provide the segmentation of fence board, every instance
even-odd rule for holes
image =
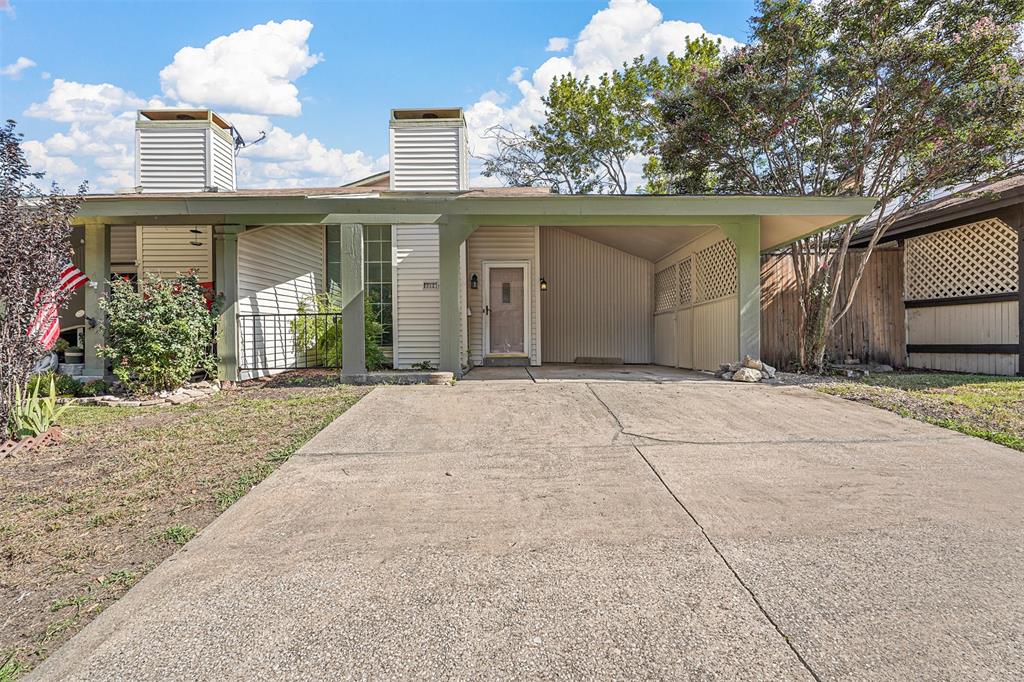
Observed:
[[[876,250],[869,260],[851,308],[830,335],[827,356],[835,362],[842,362],[848,355],[864,361],[888,364],[898,368],[906,365],[906,334],[903,298],[903,249]],[[766,255],[762,259],[762,358],[771,364],[782,367],[792,366],[798,356],[799,307],[795,274],[790,255]],[[840,309],[848,298],[851,282],[864,251],[848,253],[838,305]]]

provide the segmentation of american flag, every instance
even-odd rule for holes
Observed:
[[[55,300],[55,295],[36,295],[40,306],[35,318],[29,328],[28,332],[30,336],[38,334],[38,341],[47,350],[51,350],[60,334],[59,310]],[[73,291],[81,287],[89,281],[85,274],[69,261],[62,271],[58,285],[58,292]]]

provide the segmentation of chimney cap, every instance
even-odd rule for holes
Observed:
[[[463,109],[458,107],[450,108],[412,108],[408,109],[402,108],[396,109],[392,109],[392,120],[399,121],[428,120],[437,121],[441,120],[456,121],[463,121]]]
[[[156,109],[138,110],[139,120],[146,119],[153,121],[209,121],[225,130],[229,130],[232,126],[214,111],[207,109],[160,108]]]

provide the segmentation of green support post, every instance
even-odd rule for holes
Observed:
[[[342,377],[349,377],[366,373],[365,348],[365,303],[364,260],[363,253],[364,245],[362,224],[342,224],[341,229],[341,253],[342,313]]]
[[[237,245],[238,235],[245,230],[245,225],[235,225],[215,226],[215,288],[222,297],[221,308],[218,324],[218,378],[229,385],[239,380],[238,341],[237,316],[238,312],[238,266]]]
[[[84,345],[85,357],[85,366],[83,374],[90,377],[105,377],[106,360],[98,354],[97,347],[103,344],[105,340],[104,326],[105,314],[99,307],[99,299],[109,291],[110,265],[110,231],[108,225],[100,222],[89,222],[84,225],[84,237],[85,241],[84,260],[85,274],[90,280],[84,291],[85,313]]]
[[[760,233],[760,216],[743,216],[733,221],[723,222],[720,226],[728,238],[735,243],[737,254],[738,286],[738,360],[747,355],[759,360],[761,351],[760,336],[761,316]]]
[[[461,321],[466,312],[461,307],[459,292],[460,262],[461,245],[479,225],[471,218],[460,216],[451,216],[448,221],[439,223],[439,237],[440,267],[439,278],[441,314],[440,321],[440,370],[452,372],[458,378],[462,376],[462,360],[460,350]]]

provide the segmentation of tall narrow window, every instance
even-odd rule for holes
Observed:
[[[379,341],[382,346],[389,347],[393,345],[392,305],[392,290],[391,225],[366,225],[364,229],[364,253],[366,294],[376,318],[384,328]]]

